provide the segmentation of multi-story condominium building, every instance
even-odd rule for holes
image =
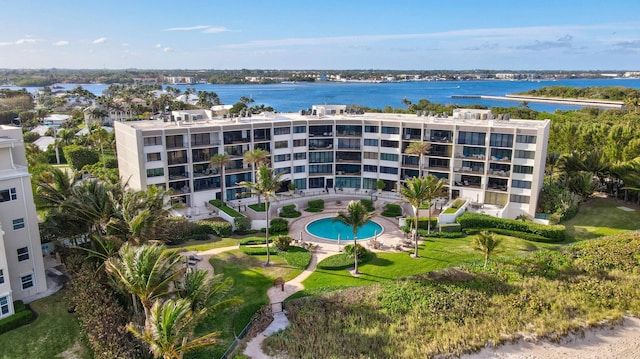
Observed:
[[[39,231],[36,211],[33,198],[30,175],[27,169],[25,150],[22,139],[22,129],[16,127],[0,125],[0,319],[13,314],[13,301],[27,298],[42,292],[47,289]]]
[[[336,188],[366,190],[375,189],[377,180],[385,181],[386,190],[396,190],[401,180],[429,174],[445,179],[450,198],[463,197],[478,204],[495,205],[501,217],[512,218],[524,213],[533,217],[543,180],[550,121],[508,119],[507,115],[494,115],[488,110],[455,109],[453,116],[420,113],[416,115],[349,112],[345,105],[324,105],[294,113],[263,114],[244,117],[213,117],[210,111],[177,111],[163,121],[143,121],[116,123],[115,128],[120,175],[133,189],[144,189],[148,186],[158,186],[173,190],[173,198],[191,207],[203,206],[204,202],[220,196],[221,171],[208,165],[213,154],[227,154],[230,161],[225,170],[225,200],[239,199],[244,190],[236,183],[252,180],[251,164],[243,162],[243,153],[258,147],[270,152],[271,165],[279,172],[285,172],[283,192],[289,182],[294,182],[298,191],[314,191]],[[404,153],[408,145],[416,140],[431,143],[431,151],[419,162],[419,156]]]

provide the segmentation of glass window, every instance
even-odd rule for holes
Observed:
[[[183,140],[183,136],[181,135],[169,135],[171,136],[166,136],[166,147],[169,148],[176,148],[183,147],[184,145]]]
[[[293,128],[293,132],[296,133],[306,133],[306,126],[294,126]]]
[[[512,187],[515,188],[520,188],[531,189],[531,181],[517,180],[512,180]]]
[[[309,174],[328,173],[333,173],[333,165],[329,164],[325,165],[310,165],[309,168]]]
[[[537,140],[537,137],[534,135],[517,135],[516,138],[516,142],[519,143],[535,144]]]
[[[206,145],[210,144],[210,135],[207,133],[199,133],[197,134],[191,134],[191,143],[193,146],[202,145]]]
[[[146,158],[147,158],[147,162],[158,161],[162,160],[161,159],[161,154],[159,153],[147,153]]]
[[[277,155],[273,156],[274,160],[274,162],[280,162],[287,161],[291,160],[291,154],[280,154],[282,155]]]
[[[530,198],[529,196],[519,195],[512,194],[510,197],[511,202],[528,204],[530,202]]]
[[[152,137],[146,137],[143,139],[144,145],[145,146],[149,146],[160,145],[162,144],[161,137],[159,136],[156,136]]]
[[[381,140],[381,147],[392,148],[398,148],[399,146],[399,141]]]
[[[310,152],[309,155],[309,163],[330,163],[334,162],[334,153],[332,152]]]
[[[289,127],[278,127],[274,128],[274,135],[283,135],[290,134],[291,132],[291,128]]]
[[[398,127],[382,126],[381,129],[381,133],[386,134],[399,134],[400,132],[400,128]]]
[[[497,147],[512,147],[513,143],[513,135],[511,134],[492,133],[490,137],[490,146]]]
[[[365,132],[368,133],[377,133],[379,132],[379,128],[378,126],[366,125],[365,126]]]
[[[378,169],[378,167],[373,165],[364,165],[363,167],[363,171],[366,172],[372,172],[377,173]]]
[[[275,144],[275,148],[278,149],[287,148],[289,147],[289,143],[286,139],[285,141],[276,141]]]
[[[380,153],[380,158],[381,160],[394,161],[398,161],[399,155],[395,154],[384,153]]]
[[[376,152],[363,152],[363,158],[366,159],[378,159],[378,153]]]
[[[5,315],[9,313],[9,303],[8,296],[2,296],[4,297],[0,297],[0,315]]]
[[[293,146],[295,147],[299,147],[306,146],[306,139],[296,139],[298,140],[293,140]]]
[[[397,174],[398,174],[398,168],[394,167],[390,167],[380,166],[380,173]]]
[[[156,169],[147,169],[147,177],[155,177],[164,176],[164,169],[162,168],[158,168]]]
[[[460,144],[483,146],[485,145],[485,141],[486,133],[482,132],[473,132],[459,131],[457,139],[458,139],[457,143]]]
[[[514,154],[515,159],[516,158],[529,159],[534,159],[535,157],[535,153],[534,151],[516,150]]]
[[[299,153],[294,153],[294,160],[302,160],[306,159],[306,152],[303,152]]]
[[[367,146],[378,146],[378,139],[364,139],[364,145]]]
[[[304,173],[305,171],[305,166],[294,166],[294,173]]]
[[[17,193],[16,188],[12,188],[4,190],[0,190],[0,202],[5,202],[15,200],[17,200]]]
[[[513,167],[513,171],[514,173],[529,174],[533,174],[533,167],[531,166],[518,165],[514,165]]]
[[[19,218],[17,219],[12,220],[13,228],[15,230],[21,229],[25,227],[25,223],[24,218]]]
[[[29,275],[22,276],[21,279],[21,285],[23,290],[25,290],[33,287],[34,285],[34,281],[33,274],[27,274]]]
[[[18,261],[22,261],[30,259],[29,258],[29,251],[28,247],[20,247],[22,248],[18,248],[17,251]]]
[[[0,284],[3,284],[4,282],[4,276],[3,271],[4,270],[0,269]]]

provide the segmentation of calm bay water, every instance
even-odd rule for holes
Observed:
[[[640,88],[640,79],[578,79],[574,80],[538,81],[456,81],[367,83],[351,82],[346,83],[328,82],[257,85],[221,85],[201,84],[189,86],[183,85],[174,86],[184,91],[188,86],[199,90],[212,91],[217,93],[223,103],[228,104],[237,103],[242,96],[253,98],[255,105],[263,104],[271,107],[280,112],[294,112],[320,104],[353,104],[376,108],[382,108],[389,106],[396,108],[403,108],[402,99],[406,98],[416,104],[422,98],[434,103],[470,105],[479,104],[490,107],[495,106],[510,107],[519,105],[518,101],[504,101],[477,99],[452,99],[451,95],[479,95],[500,96],[551,86],[587,87],[592,86],[621,86],[635,88]],[[566,110],[579,108],[580,107],[554,104],[528,103],[530,108],[540,111],[553,112],[557,109]],[[89,84],[82,87],[98,95],[109,86]],[[62,88],[69,89],[77,88],[77,84],[63,84]],[[38,88],[26,88],[30,91],[35,92]]]

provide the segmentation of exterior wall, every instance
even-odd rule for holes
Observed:
[[[176,111],[173,115],[174,122],[146,121],[116,123],[115,127],[121,176],[128,180],[132,188],[143,189],[150,185],[162,185],[173,190],[173,197],[191,207],[202,207],[207,200],[220,197],[220,174],[208,166],[208,159],[215,153],[226,153],[231,161],[225,170],[225,200],[240,200],[238,182],[253,179],[251,165],[243,162],[243,152],[259,147],[270,151],[272,168],[285,172],[283,191],[289,181],[295,182],[299,191],[336,188],[373,189],[377,180],[385,180],[387,191],[397,189],[402,180],[430,173],[446,180],[450,198],[463,197],[473,204],[493,204],[499,207],[498,215],[512,219],[524,212],[533,218],[543,178],[550,121],[516,120],[495,116],[488,110],[456,110],[453,116],[348,113],[344,105],[326,105],[290,114],[263,114],[250,117],[216,118],[202,111]],[[420,159],[404,153],[407,146],[414,141],[426,141],[432,144],[431,152]],[[143,146],[144,138],[157,135],[162,140],[157,144]],[[150,162],[146,161],[147,153],[160,153],[160,160]],[[517,141],[520,135],[534,136],[532,143]],[[525,166],[532,173],[516,173],[514,166]],[[147,170],[157,170],[162,176],[147,177]],[[186,152],[186,158],[175,155]],[[265,137],[256,133],[270,133]]]
[[[7,167],[7,160],[1,161],[3,165],[0,169],[0,191],[9,190],[9,199],[5,198],[0,204],[0,227],[4,233],[2,237],[3,242],[2,255],[7,265],[3,268],[5,283],[10,282],[12,300],[22,299],[47,290],[45,273],[36,212],[30,179],[27,169],[21,129],[8,126],[0,126],[0,158],[12,158]],[[32,286],[23,289],[23,281]],[[0,296],[2,296],[3,288],[0,284]],[[4,265],[0,258],[0,266]]]

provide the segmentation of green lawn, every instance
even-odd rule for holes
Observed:
[[[177,246],[173,246],[169,248],[176,249],[180,249],[186,251],[205,251],[210,249],[226,247],[235,246],[239,244],[240,240],[235,238],[217,238],[203,241],[199,240],[190,240],[184,243]]]
[[[308,278],[304,281],[305,291],[295,296],[303,296],[309,293],[316,293],[346,287],[361,286],[386,281],[439,269],[457,266],[469,263],[482,261],[483,257],[479,252],[472,250],[470,246],[473,236],[455,239],[429,238],[419,245],[419,251],[420,257],[416,259],[409,256],[408,252],[395,252],[391,253],[383,252],[377,252],[371,261],[359,266],[360,277],[354,277],[345,269],[328,270],[319,268]],[[503,236],[497,236],[504,239],[499,251],[493,256],[511,256],[546,248],[555,248],[559,245],[531,242],[516,238]]]
[[[595,198],[586,203],[581,205],[579,211],[575,217],[561,224],[565,225],[567,230],[567,236],[576,240],[589,239],[620,233],[630,230],[640,229],[640,207],[631,204],[604,198]],[[616,207],[625,207],[633,209],[635,211],[625,211]]]
[[[48,297],[31,303],[32,309],[38,313],[38,318],[30,324],[0,335],[0,358],[4,359],[23,358],[74,358],[85,359],[92,358],[90,351],[85,344],[79,324],[75,317],[67,312],[67,305],[61,292]],[[65,350],[67,355],[61,355]]]

